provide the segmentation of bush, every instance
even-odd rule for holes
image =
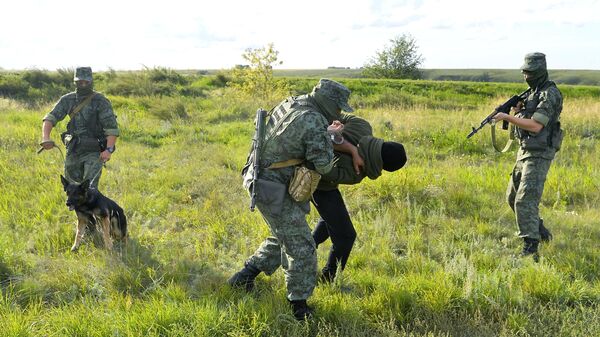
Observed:
[[[29,85],[26,81],[17,75],[13,74],[9,74],[5,75],[0,74],[0,96],[17,99],[22,99],[27,97]]]
[[[23,80],[27,82],[31,87],[39,89],[54,82],[52,78],[47,71],[43,71],[35,69],[33,70],[29,70],[25,72],[22,76]]]

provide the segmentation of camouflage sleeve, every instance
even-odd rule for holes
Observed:
[[[560,92],[554,86],[540,93],[539,102],[535,112],[531,118],[545,126],[552,120],[556,120],[560,111],[560,107],[562,103],[562,98]]]
[[[59,99],[55,105],[52,110],[43,117],[43,121],[50,121],[52,124],[54,126],[65,118],[69,111],[70,107],[69,101],[65,95]]]
[[[317,112],[307,112],[302,116],[303,120],[301,122],[305,130],[303,137],[306,149],[305,156],[306,160],[312,163],[317,171],[322,174],[329,172],[333,165],[333,146],[326,130],[328,123],[324,116]]]
[[[362,173],[358,176],[354,171],[352,158],[350,155],[336,152],[335,157],[334,164],[331,170],[327,173],[322,175],[321,179],[330,183],[335,184],[344,184],[351,185],[359,183],[364,179],[365,175]]]
[[[120,132],[115,115],[110,102],[105,96],[101,96],[99,104],[98,118],[101,126],[106,136],[119,136]]]

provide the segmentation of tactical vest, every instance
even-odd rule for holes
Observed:
[[[553,117],[539,133],[534,133],[518,127],[515,127],[515,137],[519,140],[521,148],[528,151],[542,151],[552,147],[557,151],[559,150],[562,140],[562,130],[560,127],[560,112],[559,110],[557,116]],[[517,113],[516,117],[528,119],[531,119],[536,110],[539,103],[539,97],[542,91],[557,85],[552,81],[548,81],[527,97],[524,108]]]
[[[269,111],[267,115],[267,119],[265,123],[265,129],[263,137],[260,142],[262,144],[259,155],[254,157],[255,145],[252,146],[249,153],[245,164],[242,170],[242,175],[244,178],[243,186],[248,190],[252,180],[254,167],[253,162],[254,158],[258,157],[260,169],[273,168],[280,168],[292,166],[299,164],[303,161],[297,158],[276,158],[264,154],[273,138],[283,133],[286,129],[296,118],[309,111],[316,110],[316,108],[305,95],[297,97],[290,97]]]
[[[78,153],[103,151],[106,146],[106,138],[103,132],[99,119],[99,114],[94,103],[100,95],[94,92],[96,96],[85,106],[80,110],[94,109],[93,114],[87,116],[82,113],[83,111],[79,112],[69,120],[65,134],[66,135],[71,135],[71,140],[70,144],[66,144],[68,152],[73,151]],[[84,122],[82,123],[77,123],[77,121]]]
[[[274,108],[268,113],[268,119],[266,124],[265,141],[265,145],[274,137],[284,132],[289,125],[298,117],[307,112],[317,110],[317,107],[311,103],[306,95],[295,97],[297,96],[290,97]]]

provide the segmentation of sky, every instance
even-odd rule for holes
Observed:
[[[245,62],[242,57],[244,50],[261,48],[272,42],[282,62],[276,69],[323,69],[331,66],[357,68],[367,63],[375,54],[388,46],[391,39],[407,34],[413,37],[423,59],[422,68],[431,69],[518,69],[526,53],[538,51],[546,54],[549,69],[600,69],[600,0],[547,0],[543,1],[511,0],[494,1],[454,0],[397,1],[393,0],[209,0],[186,1],[182,0],[100,0],[14,0],[4,2],[0,8],[0,70],[33,69],[51,70],[89,65],[95,70],[137,70],[146,67],[164,67],[174,69],[227,69]]]

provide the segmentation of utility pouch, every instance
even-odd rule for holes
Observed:
[[[255,186],[257,206],[263,211],[275,216],[280,214],[283,208],[283,203],[286,191],[286,186],[280,183],[261,179],[257,179],[252,183],[257,185]]]
[[[551,144],[553,148],[557,151],[559,151],[561,147],[564,135],[563,131],[560,126],[560,122],[557,122],[557,124],[551,138]]]
[[[535,135],[528,136],[520,140],[521,146],[524,150],[533,151],[538,151],[545,150],[549,148],[548,139],[548,132],[542,130],[539,134]]]
[[[320,180],[321,176],[319,173],[304,166],[296,166],[295,169],[294,174],[289,184],[288,191],[291,197],[297,202],[304,202],[309,200],[316,189]]]

